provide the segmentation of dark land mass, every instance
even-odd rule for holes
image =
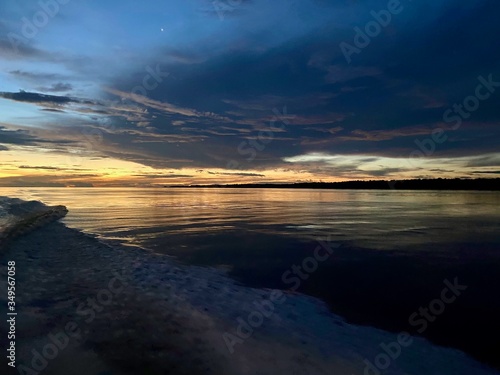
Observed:
[[[189,185],[182,187],[207,188],[284,188],[307,189],[366,189],[389,190],[469,190],[500,191],[500,178],[490,179],[443,179],[439,178],[437,179],[390,180],[351,181],[337,182],[309,182],[287,183],[260,183],[236,184]],[[177,185],[178,186],[165,186],[168,187],[181,187]]]

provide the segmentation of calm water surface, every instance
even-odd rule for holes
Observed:
[[[461,349],[478,359],[500,368],[500,320],[500,300],[497,289],[500,284],[500,192],[395,191],[256,189],[174,189],[24,188],[2,188],[0,195],[40,200],[46,203],[67,205],[69,212],[64,221],[68,226],[96,234],[104,239],[142,246],[154,252],[173,255],[183,262],[223,268],[236,280],[250,287],[289,289],[293,278],[283,279],[284,272],[311,256],[320,239],[328,238],[341,246],[301,282],[298,291],[321,299],[350,323],[369,325],[396,332],[405,331],[418,334],[408,321],[410,315],[440,295],[444,280],[458,280],[469,287],[462,296],[422,334],[436,344]]]
[[[105,188],[0,188],[0,194],[44,201],[49,204],[63,204],[69,208],[69,215],[63,220],[67,225],[108,238],[158,248],[154,243],[160,243],[162,238],[178,235],[188,236],[227,233],[238,231],[273,234],[303,238],[325,238],[330,235],[333,240],[347,241],[353,245],[372,249],[401,250],[419,245],[423,247],[429,244],[461,242],[499,242],[500,193],[492,192],[389,191],[258,189],[191,189],[179,188],[169,189]],[[157,250],[169,252],[168,247]]]

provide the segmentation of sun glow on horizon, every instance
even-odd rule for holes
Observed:
[[[415,170],[429,170],[443,168],[440,177],[450,178],[463,177],[479,177],[477,170],[484,172],[484,176],[491,172],[491,168],[473,167],[475,158],[428,158],[420,160],[410,160],[406,158],[393,158],[362,155],[331,155],[323,153],[314,153],[285,158],[288,168],[232,170],[221,168],[155,168],[135,162],[109,157],[72,154],[67,152],[40,150],[22,146],[16,146],[2,152],[2,162],[0,168],[0,186],[93,186],[97,187],[128,186],[153,186],[209,184],[258,183],[289,182],[311,182],[315,181],[334,182],[359,179],[363,180],[427,178],[432,176],[416,175]],[[489,154],[490,158],[500,159],[500,154]],[[384,171],[378,177],[376,171]]]

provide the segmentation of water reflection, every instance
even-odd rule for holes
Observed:
[[[123,188],[112,189],[84,188],[78,189],[56,188],[2,188],[0,194],[29,199],[39,199],[51,204],[65,204],[71,211],[64,221],[70,226],[107,237],[142,245],[154,243],[156,239],[167,236],[218,233],[237,230],[291,236],[302,239],[330,236],[337,240],[350,241],[353,245],[375,249],[393,250],[432,243],[466,242],[475,240],[496,242],[498,238],[499,209],[500,194],[492,192],[381,191],[307,190],[275,189],[137,189]]]
[[[333,311],[352,323],[369,325],[398,332],[408,330],[408,318],[418,307],[427,305],[442,288],[443,280],[456,278],[470,287],[455,307],[438,319],[424,335],[435,343],[458,348],[500,368],[496,336],[485,332],[500,332],[500,305],[495,288],[500,282],[499,193],[491,192],[377,191],[236,189],[108,189],[23,188],[19,189],[0,189],[0,194],[29,199],[38,199],[50,204],[65,204],[70,210],[64,221],[68,226],[99,234],[103,237],[142,245],[156,252],[174,255],[184,262],[225,268],[231,277],[249,286],[287,289],[291,286],[282,279],[283,272],[310,256],[316,245],[316,239],[330,237],[343,245],[300,285],[299,292],[322,298]]]

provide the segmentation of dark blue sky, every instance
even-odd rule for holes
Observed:
[[[249,181],[292,181],[427,177],[491,177],[500,173],[499,128],[500,75],[498,42],[500,5],[499,1],[450,1],[263,0],[101,1],[58,0],[24,1],[5,0],[0,3],[0,185],[75,185],[89,183],[96,185],[187,183]]]

